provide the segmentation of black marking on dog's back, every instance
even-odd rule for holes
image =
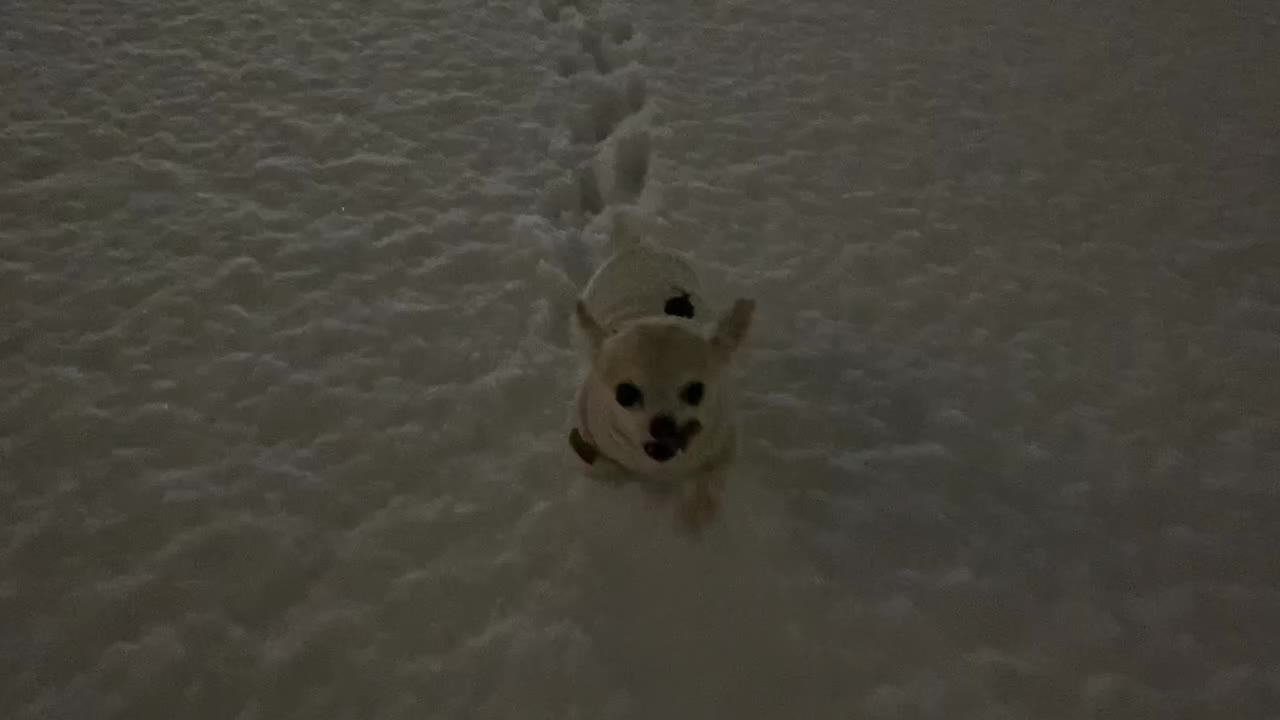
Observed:
[[[671,298],[666,301],[664,307],[665,314],[680,317],[692,319],[695,313],[694,307],[691,301],[690,295],[687,291],[679,290],[681,294]]]

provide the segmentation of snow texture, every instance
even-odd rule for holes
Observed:
[[[1172,3],[937,1],[372,0],[368,2],[5,0],[0,18],[0,717],[14,720],[104,718],[618,718],[1124,718],[1263,720],[1280,714],[1280,55],[1280,10],[1265,0]],[[701,542],[682,538],[639,492],[597,486],[577,475],[564,425],[580,371],[567,320],[572,297],[617,242],[643,236],[698,259],[712,299],[757,298],[756,330],[740,374],[743,444],[722,520]]]

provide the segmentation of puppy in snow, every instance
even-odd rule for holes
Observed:
[[[681,256],[640,244],[614,256],[595,273],[576,305],[576,323],[588,347],[591,366],[578,392],[570,445],[594,477],[620,482],[636,480],[659,498],[678,498],[677,513],[689,529],[698,530],[715,517],[726,472],[736,449],[736,432],[729,388],[729,365],[749,332],[755,302],[742,299],[708,325],[697,277]]]

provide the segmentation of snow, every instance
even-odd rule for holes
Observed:
[[[789,2],[401,1],[317,4],[10,2],[0,9],[0,468],[0,718],[243,718],[1271,718],[1280,712],[1280,386],[1274,380],[1280,349],[1280,87],[1274,82],[1280,13],[1262,0],[1223,4]],[[579,371],[566,320],[569,299],[614,242],[645,233],[700,261],[714,299],[757,298],[756,331],[739,377],[743,448],[721,523],[699,543],[681,537],[640,492],[591,484],[576,473],[564,426]]]

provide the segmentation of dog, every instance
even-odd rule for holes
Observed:
[[[726,473],[735,454],[737,442],[729,378],[731,363],[749,333],[755,308],[754,300],[741,299],[709,325],[696,273],[683,257],[648,245],[638,245],[614,255],[596,271],[576,303],[575,323],[588,348],[589,366],[577,394],[570,446],[594,477],[615,482],[637,481],[660,500],[678,496],[677,516],[689,530],[699,531],[717,515]]]

